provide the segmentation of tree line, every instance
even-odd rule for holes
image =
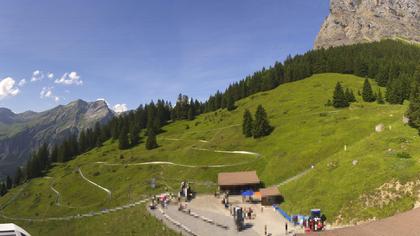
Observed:
[[[234,110],[236,101],[256,93],[273,89],[282,84],[303,79],[317,73],[331,72],[353,74],[374,79],[381,86],[387,88],[385,98],[390,103],[398,104],[409,98],[420,100],[414,91],[418,91],[418,82],[413,87],[413,81],[419,81],[415,79],[416,65],[420,65],[420,48],[412,45],[392,40],[385,40],[380,42],[361,44],[309,51],[303,55],[289,56],[283,63],[277,62],[268,69],[264,68],[245,78],[228,86],[224,92],[218,91],[204,102],[200,102],[185,95],[180,94],[174,107],[168,102],[159,99],[156,103],[152,102],[111,120],[108,124],[103,125],[97,124],[93,129],[81,131],[79,136],[73,135],[60,144],[54,146],[46,152],[44,146],[34,153],[25,167],[17,170],[16,175],[20,174],[23,178],[31,178],[39,176],[47,170],[52,162],[65,162],[80,154],[102,145],[105,140],[118,140],[120,149],[127,149],[142,142],[140,133],[144,132],[146,139],[145,145],[147,149],[157,148],[156,135],[161,131],[161,127],[165,125],[170,121],[186,119],[193,120],[197,115],[221,109]],[[414,103],[408,112],[411,126],[420,127],[420,116],[417,108]],[[265,123],[262,124],[263,130],[267,130]],[[48,159],[44,158],[48,152]]]
[[[337,82],[335,89],[333,93],[332,102],[329,99],[326,105],[328,106],[332,105],[336,108],[340,108],[347,107],[353,102],[357,101],[355,96],[353,92],[353,90],[346,88],[344,91],[344,89],[340,82]],[[363,101],[368,102],[372,102],[376,101],[379,104],[383,104],[385,103],[384,98],[382,94],[381,89],[378,89],[377,93],[373,93],[372,87],[367,77],[364,81],[362,92],[358,92],[360,96],[361,96]]]
[[[332,48],[315,50],[310,51],[302,55],[297,55],[293,57],[289,56],[283,63],[277,62],[272,66],[267,69],[265,68],[239,81],[232,84],[223,92],[218,91],[209,97],[203,104],[204,112],[214,111],[221,108],[226,108],[228,104],[259,92],[270,90],[277,87],[278,85],[303,79],[309,77],[313,74],[331,72],[337,73],[352,74],[365,78],[370,78],[375,80],[380,87],[387,87],[385,97],[386,101],[392,104],[401,104],[410,97],[410,90],[414,77],[416,66],[420,64],[420,47],[413,45],[393,40],[385,40],[378,42],[350,45]]]
[[[420,135],[420,65],[416,67],[416,72],[414,77],[415,79],[411,90],[410,99],[410,103],[406,114],[409,120],[409,125],[414,128],[416,128],[419,132]]]

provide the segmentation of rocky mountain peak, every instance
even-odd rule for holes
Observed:
[[[66,105],[66,107],[84,107],[88,105],[88,102],[85,101],[80,99],[76,99],[78,100],[73,101]]]
[[[10,110],[11,109],[5,108],[0,107],[0,123],[10,124],[8,123],[13,122],[16,116],[17,115]]]
[[[2,107],[0,107],[0,114],[14,114],[10,109]]]
[[[109,109],[105,101],[88,102],[78,99],[66,105],[61,105],[49,110],[41,112],[28,112],[16,114],[6,108],[0,108],[0,177],[13,174],[17,167],[26,161],[30,153],[44,143],[51,145],[59,143],[71,134],[77,134],[82,130],[88,128],[93,128],[96,123],[105,123],[112,119],[115,115],[113,111]]]
[[[331,0],[330,5],[330,14],[323,24],[315,42],[314,48],[325,48],[364,42],[377,41],[386,38],[402,38],[411,41],[420,42],[420,0]]]

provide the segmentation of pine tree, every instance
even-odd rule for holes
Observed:
[[[399,79],[392,79],[388,82],[386,92],[386,101],[392,104],[401,104],[403,103],[405,98],[404,93],[404,88],[402,81]]]
[[[372,88],[368,79],[365,79],[363,87],[362,94],[363,101],[368,102],[372,102],[376,100],[376,99],[373,93]]]
[[[346,87],[345,94],[346,99],[349,103],[357,101],[356,100],[356,99],[353,93],[353,91],[347,88]]]
[[[0,196],[4,196],[7,192],[7,190],[6,186],[4,182],[1,182],[0,185]]]
[[[332,100],[333,105],[335,108],[339,108],[348,107],[349,105],[349,103],[346,97],[342,87],[340,83],[338,81],[337,83],[334,91],[333,98],[333,102]]]
[[[251,114],[249,110],[247,109],[246,109],[243,115],[243,119],[242,130],[245,137],[251,137],[253,134],[253,119]]]
[[[49,156],[48,147],[46,143],[44,143],[38,150],[37,157],[39,161],[39,167],[41,170],[41,171],[45,170],[49,168]]]
[[[56,145],[55,144],[50,154],[50,162],[53,163],[58,161],[58,146]]]
[[[228,111],[232,111],[233,110],[236,108],[235,106],[233,97],[230,95],[228,95],[227,99],[226,103],[227,101],[227,105],[226,106]]]
[[[411,92],[411,95],[409,107],[407,112],[407,116],[409,119],[409,125],[420,130],[420,93],[419,82],[415,82],[415,83]]]
[[[385,103],[384,100],[382,93],[380,89],[378,89],[377,96],[376,95],[376,100],[378,104],[383,104]]]
[[[139,136],[140,132],[140,128],[136,125],[132,125],[130,133],[130,145],[133,146],[138,145],[140,142],[140,138]]]
[[[147,139],[146,142],[146,149],[149,150],[153,149],[158,147],[157,140],[156,142],[156,137],[155,133],[153,129],[149,129],[147,133],[148,133]]]
[[[59,146],[58,151],[58,156],[57,161],[62,163],[67,161],[71,159],[71,155],[69,146],[69,142],[66,140]]]
[[[85,130],[83,130],[80,132],[79,139],[79,149],[82,153],[86,151],[87,150],[88,150],[87,138],[86,137]]]
[[[14,186],[18,186],[21,183],[23,175],[22,177],[22,169],[19,167],[18,167],[15,174],[14,181]]]
[[[28,180],[29,179],[33,177],[32,168],[32,158],[30,158],[27,162],[25,168],[26,174],[25,174]]]
[[[95,125],[93,133],[94,135],[93,134],[94,139],[94,143],[95,147],[101,147],[102,145],[102,140],[103,142],[102,138],[101,127],[99,122],[96,122]],[[133,112],[130,112],[130,115],[133,115]],[[81,151],[82,153],[85,151]],[[93,146],[92,147],[93,149]]]
[[[126,128],[122,128],[124,129],[120,131],[119,140],[119,149],[122,150],[129,148],[128,132]]]
[[[72,158],[76,156],[80,153],[79,150],[79,145],[78,140],[76,135],[71,135],[68,140],[69,150],[69,159],[67,161],[72,159]],[[89,147],[94,147],[94,145],[95,145],[93,140],[91,137],[91,146]]]
[[[193,108],[191,105],[188,110],[187,119],[190,120],[194,120],[195,117]]]
[[[28,166],[27,165],[28,173],[28,178],[33,178],[40,177],[42,173],[41,163],[39,158],[38,157],[37,153],[33,153],[31,158],[30,161],[27,162]]]
[[[111,122],[111,135],[113,140],[117,140],[119,137],[119,133],[120,131],[118,126],[118,122],[116,119],[115,122]]]
[[[259,105],[255,114],[255,119],[253,132],[253,136],[254,138],[258,138],[269,135],[272,132],[273,128],[269,123],[265,109],[261,106],[263,105]]]
[[[9,177],[11,176],[7,176],[6,179],[6,187],[7,189],[11,189],[13,186],[13,182],[11,178]]]
[[[350,101],[348,102],[356,102],[357,101],[355,96],[352,89],[351,91],[350,89]]]

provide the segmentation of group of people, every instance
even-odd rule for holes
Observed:
[[[303,226],[308,229],[312,231],[319,231],[323,230],[324,226],[324,220],[320,217],[309,217],[308,219],[303,222]]]
[[[255,215],[253,210],[250,206],[249,208],[240,207],[241,209],[242,215],[243,213],[243,218],[246,219],[250,219],[248,220],[255,219],[256,215]],[[235,209],[238,207],[230,207],[230,214],[233,216],[235,216]]]
[[[167,208],[172,198],[172,195],[170,194],[163,194],[158,197],[155,195],[152,196],[151,202],[149,207],[152,209],[156,209],[157,205],[161,204],[162,208]]]
[[[178,201],[180,201],[182,196],[183,197],[184,197],[186,201],[190,201],[193,197],[193,193],[191,189],[190,185],[187,181],[183,181],[181,182],[180,191],[178,193]]]
[[[227,192],[225,192],[222,199],[222,203],[227,210],[229,207],[229,193]]]
[[[156,209],[156,207],[160,204],[163,208],[167,208],[167,207],[171,201],[175,196],[171,193],[167,193],[169,194],[163,194],[159,196],[152,196],[150,206],[151,209]],[[189,183],[186,181],[182,181],[181,183],[180,190],[178,193],[178,203],[181,203],[181,197],[185,198],[185,201],[190,201],[193,197],[193,193]]]

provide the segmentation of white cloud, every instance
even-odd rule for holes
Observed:
[[[32,74],[31,82],[39,81],[43,79],[44,77],[44,76],[43,72],[39,70],[35,70]]]
[[[48,73],[48,76],[47,74],[48,79],[53,79],[54,78],[54,74],[52,73]]]
[[[113,106],[113,110],[117,113],[121,113],[127,111],[128,109],[126,104],[115,104],[117,105]]]
[[[53,92],[53,87],[43,87],[40,93],[40,98],[42,99],[46,98],[50,98],[54,100],[56,102],[57,102],[61,99],[59,97],[54,95]]]
[[[18,86],[22,87],[23,86],[27,83],[26,79],[21,79],[18,84]]]
[[[7,97],[12,96],[16,96],[21,91],[15,86],[15,82],[16,83],[14,79],[10,77],[8,77],[1,80],[0,81],[0,100]]]
[[[82,85],[84,81],[80,80],[80,75],[77,74],[77,72],[72,72],[68,73],[66,72],[60,79],[56,79],[54,82],[58,84],[71,85]]]

